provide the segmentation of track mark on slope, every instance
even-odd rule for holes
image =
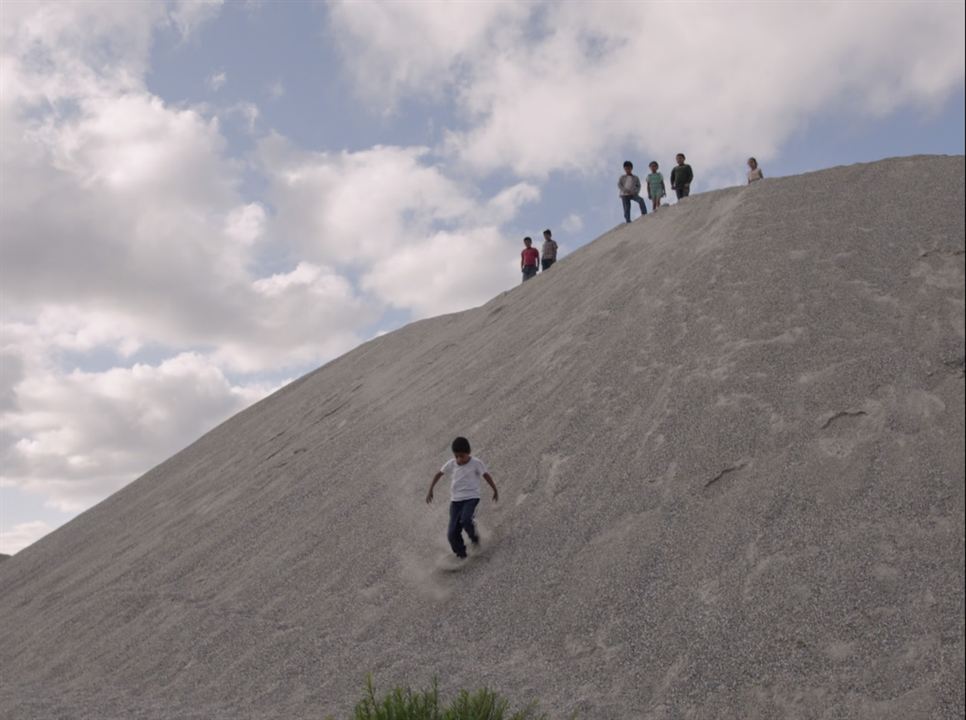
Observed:
[[[722,470],[714,477],[705,483],[704,487],[707,488],[718,482],[728,475],[741,470],[745,468],[748,463],[744,462],[731,466],[727,467]]]
[[[333,409],[325,413],[318,418],[313,422],[313,425],[318,424],[324,420],[348,405],[352,401],[348,400],[339,405]]]
[[[944,361],[943,365],[947,368],[949,372],[961,378],[964,378],[964,371],[966,371],[966,358],[962,357],[955,360]]]
[[[858,411],[842,411],[831,415],[821,427],[820,429],[826,429],[830,427],[832,423],[842,418],[849,417],[853,417],[868,416],[867,412],[860,410]]]
[[[283,446],[273,452],[265,458],[264,458],[263,462],[267,462],[280,453],[286,448]]]
[[[923,258],[935,255],[956,257],[964,255],[965,251],[962,249],[950,249],[934,248],[921,253],[918,257]]]

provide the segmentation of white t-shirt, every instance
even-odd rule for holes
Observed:
[[[451,474],[451,498],[454,502],[481,497],[481,478],[487,471],[485,464],[480,460],[471,456],[467,464],[459,465],[453,457],[445,463],[440,470],[443,474]]]

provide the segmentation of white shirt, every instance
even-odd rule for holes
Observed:
[[[451,474],[451,498],[454,502],[481,497],[481,478],[487,471],[485,464],[477,458],[471,456],[468,462],[463,465],[459,465],[454,458],[447,461],[439,471],[444,474]]]

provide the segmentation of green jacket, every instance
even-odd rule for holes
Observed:
[[[676,187],[689,185],[693,179],[693,172],[691,166],[688,164],[683,164],[681,165],[677,165],[672,169],[670,178],[672,190],[678,188]]]

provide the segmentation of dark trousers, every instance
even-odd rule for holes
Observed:
[[[676,195],[678,199],[681,199],[689,196],[689,185],[680,185],[675,188]]]
[[[473,520],[474,513],[479,502],[479,498],[450,502],[450,516],[447,537],[453,552],[459,557],[466,557],[466,547],[462,537],[462,532],[465,531],[471,542],[475,543],[479,540]]]
[[[522,268],[522,279],[524,282],[534,277],[537,273],[538,269],[536,265],[527,265]]]
[[[555,261],[555,258],[548,259],[544,258],[541,260],[542,270],[545,271],[553,265]]]
[[[630,215],[630,205],[632,201],[638,203],[641,210],[641,214],[642,216],[647,214],[646,204],[643,198],[638,195],[634,196],[622,196],[621,198],[623,207],[624,215],[626,222],[631,222]]]

